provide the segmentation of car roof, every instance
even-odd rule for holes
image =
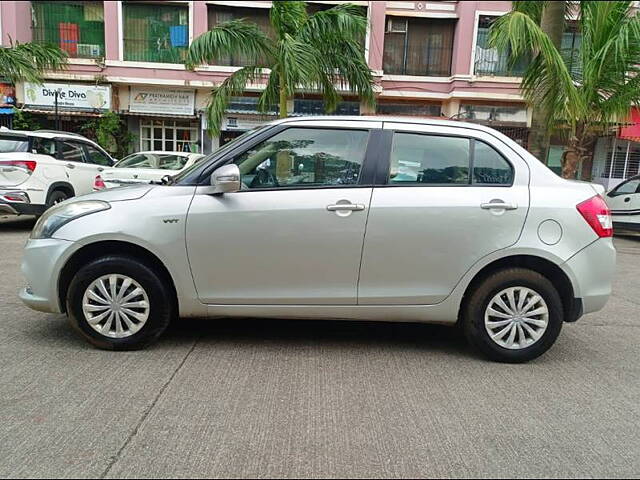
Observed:
[[[39,130],[35,131],[21,130],[15,130],[3,128],[4,129],[0,129],[0,134],[11,134],[28,136],[46,138],[52,139],[55,138],[62,138],[71,140],[75,139],[79,139],[93,143],[90,139],[79,134],[67,132],[48,130]]]
[[[434,118],[426,118],[410,116],[388,116],[384,115],[372,116],[356,116],[326,115],[324,116],[292,117],[276,120],[270,123],[275,124],[319,121],[324,122],[356,121],[363,122],[376,122],[397,123],[416,124],[462,128],[468,128],[488,132],[496,132],[493,128],[476,123]]]
[[[165,151],[152,150],[148,151],[142,151],[134,152],[128,155],[143,154],[161,154],[181,156],[200,155],[204,156],[203,154],[195,152],[187,152],[169,151]]]

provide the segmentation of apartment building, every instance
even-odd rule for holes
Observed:
[[[208,1],[4,1],[0,3],[0,36],[3,46],[15,41],[49,42],[60,46],[70,55],[69,68],[62,72],[51,72],[43,85],[21,84],[4,86],[4,105],[0,105],[0,123],[13,104],[32,114],[44,128],[54,128],[56,95],[62,127],[73,132],[89,120],[110,110],[123,114],[135,139],[133,150],[154,149],[183,150],[208,152],[245,131],[275,117],[275,112],[264,114],[257,111],[257,97],[264,85],[250,85],[244,95],[233,99],[224,118],[221,136],[209,138],[203,111],[212,88],[245,63],[241,56],[231,56],[189,72],[183,64],[189,43],[199,35],[219,23],[236,18],[246,18],[268,32],[270,1]],[[369,27],[365,41],[365,55],[376,79],[378,100],[375,113],[346,94],[335,114],[371,114],[453,118],[487,124],[501,131],[526,146],[531,115],[518,89],[524,65],[509,66],[508,57],[488,46],[488,32],[491,22],[511,9],[510,1],[353,1],[368,15]],[[316,94],[297,95],[288,107],[292,115],[325,115],[322,99]],[[563,39],[563,48],[572,49],[579,45],[579,34],[569,28]],[[308,1],[309,9],[315,11],[333,6],[338,1]],[[559,151],[555,148],[550,155],[552,166],[559,169]]]

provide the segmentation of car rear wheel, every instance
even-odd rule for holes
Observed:
[[[463,328],[468,341],[490,359],[502,362],[517,363],[529,361],[545,353],[553,344],[561,331],[563,320],[562,300],[551,282],[538,272],[522,268],[511,268],[492,273],[472,292],[466,304],[463,314]]]
[[[131,257],[110,255],[94,260],[80,269],[74,277],[70,285],[67,297],[67,311],[71,324],[86,339],[95,346],[102,349],[117,350],[134,350],[144,347],[157,339],[167,327],[174,316],[175,311],[172,292],[166,287],[166,283],[152,268]]]
[[[61,190],[55,190],[50,194],[46,204],[48,209],[49,208],[70,198],[68,194],[65,191]]]

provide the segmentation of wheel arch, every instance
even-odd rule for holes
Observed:
[[[72,185],[69,182],[60,181],[54,182],[49,186],[45,199],[45,204],[48,204],[50,196],[54,191],[59,190],[63,191],[68,194],[70,198],[75,196],[75,191]]]
[[[162,261],[153,253],[145,248],[129,242],[117,240],[111,240],[107,241],[100,241],[88,244],[79,249],[69,258],[60,272],[58,280],[58,300],[62,312],[66,314],[66,299],[69,287],[74,276],[83,265],[96,258],[110,254],[130,256],[140,261],[158,273],[161,277],[169,286],[174,300],[174,304],[179,312],[179,299],[174,280],[169,271]]]
[[[460,306],[458,316],[459,320],[472,291],[485,279],[493,273],[503,269],[515,267],[526,268],[538,272],[550,281],[558,291],[563,304],[564,321],[571,322],[576,320],[582,315],[582,304],[580,300],[575,298],[573,285],[568,275],[555,263],[542,257],[528,254],[518,254],[497,259],[489,263],[477,272],[467,286],[464,292]]]

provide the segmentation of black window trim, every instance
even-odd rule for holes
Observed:
[[[458,133],[444,133],[412,130],[400,129],[385,129],[384,131],[389,133],[386,139],[388,141],[386,158],[378,163],[375,188],[400,187],[417,187],[421,188],[438,187],[460,188],[463,187],[479,187],[483,188],[492,187],[496,187],[509,188],[514,186],[516,174],[516,170],[512,163],[502,152],[485,140],[479,139],[468,134]],[[430,183],[409,183],[405,184],[399,183],[389,183],[391,156],[393,145],[393,139],[396,133],[405,133],[421,135],[448,137],[465,138],[469,140],[470,155],[469,170],[469,179],[467,183],[444,183],[440,184]],[[500,155],[510,167],[512,174],[511,182],[508,184],[499,184],[473,183],[474,147],[475,141],[481,142],[487,145]]]
[[[278,191],[331,189],[360,188],[372,188],[375,184],[375,178],[377,173],[376,165],[384,159],[380,157],[381,149],[385,144],[380,139],[383,129],[365,125],[356,127],[338,125],[336,126],[305,124],[294,122],[280,124],[268,129],[245,143],[234,148],[221,157],[211,162],[200,175],[197,185],[205,186],[210,184],[210,177],[214,170],[224,165],[228,164],[260,143],[288,129],[295,128],[326,130],[343,130],[352,131],[356,130],[369,132],[358,183],[350,185],[319,185],[307,186],[299,185],[243,190],[234,193]]]

